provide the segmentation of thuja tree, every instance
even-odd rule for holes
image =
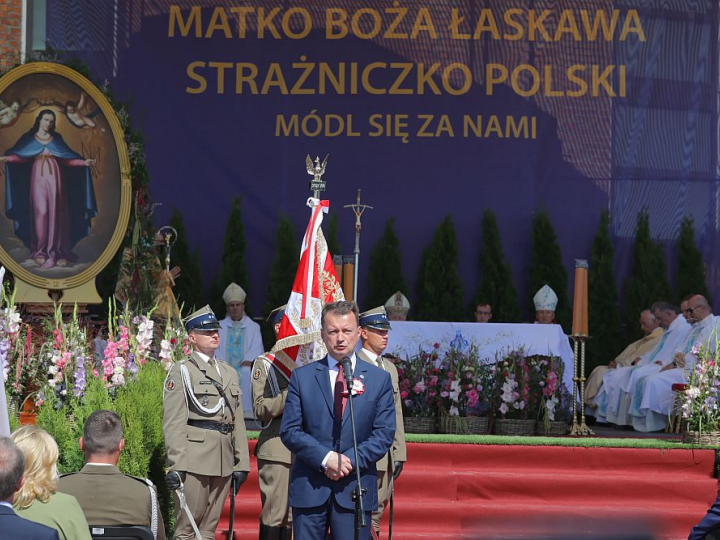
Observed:
[[[329,251],[331,255],[342,255],[342,251],[338,239],[338,229],[339,227],[338,214],[333,212],[328,219],[327,233],[325,236]]]
[[[695,242],[694,227],[694,223],[692,217],[686,216],[681,223],[680,232],[677,247],[677,267],[676,290],[676,299],[680,299],[689,294],[702,294],[710,301],[706,280],[706,269],[700,252]]]
[[[479,263],[480,279],[477,290],[471,306],[472,314],[479,302],[489,303],[492,307],[493,314],[491,322],[519,322],[519,315],[516,292],[509,263],[505,259],[502,248],[500,235],[495,214],[490,210],[485,210],[482,221],[482,242],[479,255]]]
[[[647,308],[654,302],[658,300],[670,300],[671,293],[667,275],[667,270],[662,247],[659,243],[653,242],[650,233],[649,215],[644,208],[638,215],[634,242],[632,271],[625,283],[625,320],[627,333],[630,340],[636,340],[643,336],[637,322],[640,312]]]
[[[417,308],[415,311],[417,320],[452,321],[458,321],[463,319],[462,285],[458,272],[458,249],[456,233],[451,217],[447,216],[439,226],[434,234],[431,244],[423,253],[417,288],[418,294]]]
[[[388,219],[383,233],[377,241],[370,254],[370,261],[368,275],[368,291],[364,299],[363,310],[370,309],[384,304],[395,292],[400,291],[407,295],[407,285],[402,270],[402,264],[399,241],[394,229],[394,219]]]
[[[275,239],[275,255],[270,269],[264,314],[266,316],[274,309],[286,303],[289,299],[298,266],[299,254],[299,245],[294,227],[290,219],[286,216],[282,216],[278,223]],[[266,324],[263,327],[263,338],[267,348],[275,342],[273,329]]]
[[[184,224],[182,212],[174,208],[169,224],[177,231],[177,239],[172,248],[172,266],[178,265],[181,269],[181,274],[173,289],[179,306],[182,306],[183,315],[191,313],[195,309],[202,307],[206,303],[202,288],[202,276],[200,264],[200,253],[198,247],[194,252],[190,249]]]
[[[529,305],[533,314],[535,313],[533,298],[537,291],[546,284],[554,290],[558,298],[558,302],[555,312],[556,322],[562,326],[566,333],[571,330],[571,315],[572,309],[568,292],[568,274],[562,263],[561,250],[552,224],[546,212],[541,211],[534,218],[532,224],[532,241],[531,264],[529,274]]]
[[[231,209],[226,228],[222,258],[219,285],[216,289],[215,294],[219,292],[221,296],[212,298],[212,306],[219,318],[226,312],[225,305],[222,299],[222,293],[229,284],[233,282],[239,285],[247,292],[248,296],[245,301],[245,312],[250,313],[250,306],[249,302],[251,294],[245,256],[246,242],[242,218],[241,199],[236,197],[232,202]]]
[[[607,363],[618,355],[621,350],[621,320],[616,279],[614,269],[614,250],[609,232],[610,216],[609,212],[602,212],[600,223],[593,242],[588,275],[589,327],[589,332],[593,339],[589,340],[587,346],[587,364],[586,373],[590,373],[595,366]]]

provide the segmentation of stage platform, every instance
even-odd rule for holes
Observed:
[[[717,494],[717,480],[712,476],[717,453],[711,449],[691,449],[672,440],[635,440],[628,436],[612,439],[583,439],[557,438],[557,444],[608,441],[609,445],[643,445],[647,447],[601,447],[505,445],[497,443],[498,437],[486,438],[491,444],[409,443],[407,463],[396,487],[394,538],[400,540],[421,538],[532,539],[542,538],[569,539],[581,538],[678,540],[687,538],[690,528],[702,518]],[[253,457],[250,476],[236,500],[235,538],[239,540],[257,539],[260,507],[256,462]],[[227,539],[229,504],[226,504],[216,539]],[[529,445],[542,441],[528,437]],[[387,518],[382,537],[387,539]],[[618,436],[633,433],[617,431]]]

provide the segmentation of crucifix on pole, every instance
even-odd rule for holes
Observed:
[[[373,209],[372,206],[361,204],[361,190],[358,189],[356,202],[357,203],[343,206],[346,208],[351,208],[355,214],[356,218],[355,227],[356,232],[354,254],[354,269],[353,292],[353,298],[357,303],[358,276],[360,247],[361,221],[361,217],[366,209]]]

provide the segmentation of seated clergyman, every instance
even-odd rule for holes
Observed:
[[[648,309],[641,312],[639,323],[644,336],[640,339],[631,343],[613,360],[607,366],[599,366],[594,369],[588,378],[585,390],[585,403],[590,407],[596,407],[594,399],[598,392],[602,384],[603,376],[609,371],[618,367],[627,367],[633,364],[635,360],[651,350],[657,345],[663,333],[658,321],[652,312]]]

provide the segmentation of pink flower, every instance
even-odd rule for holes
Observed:
[[[472,408],[476,406],[479,400],[479,396],[476,390],[470,390],[467,394],[468,401],[467,403],[468,407]]]
[[[402,399],[406,399],[407,398],[409,394],[407,390],[402,390],[400,394]]]

